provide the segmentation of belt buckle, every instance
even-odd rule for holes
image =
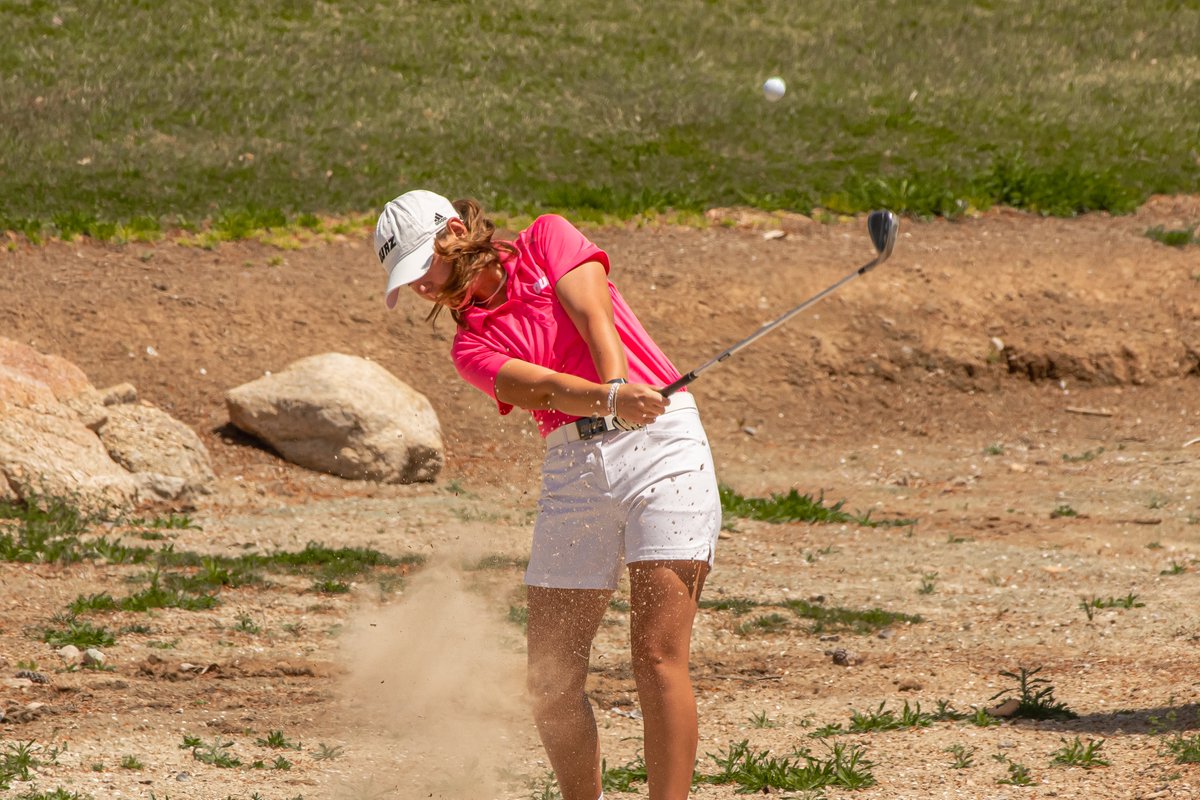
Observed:
[[[587,417],[581,418],[574,423],[579,434],[580,440],[587,440],[592,438],[609,430],[604,417]]]

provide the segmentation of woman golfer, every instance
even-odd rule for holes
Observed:
[[[432,304],[430,322],[447,308],[457,327],[450,354],[461,377],[495,399],[501,415],[517,406],[529,410],[547,444],[528,572],[528,680],[536,725],[565,800],[595,800],[602,795],[597,729],[585,688],[592,642],[625,565],[630,577],[632,665],[644,720],[644,753],[651,800],[684,800],[689,794],[697,748],[697,711],[689,676],[691,629],[720,528],[718,490],[707,440],[691,395],[680,391],[666,400],[657,389],[680,377],[608,279],[609,257],[561,216],[542,215],[512,241],[493,241],[495,227],[473,200],[450,201],[439,195],[418,189],[387,203],[375,232],[376,253],[388,274],[386,303],[393,308],[404,285]]]

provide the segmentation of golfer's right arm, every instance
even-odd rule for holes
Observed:
[[[573,375],[558,372],[517,359],[510,359],[500,369],[495,380],[495,395],[498,400],[525,409],[552,409],[574,416],[603,416],[608,414],[607,403],[610,385],[595,382]],[[620,386],[617,396],[617,411],[619,416],[633,423],[644,424],[651,422],[665,410],[666,401],[656,388],[643,384],[631,383]]]

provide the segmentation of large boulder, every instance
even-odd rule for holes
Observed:
[[[133,506],[147,501],[177,500],[193,492],[207,490],[214,479],[207,452],[195,434],[159,410],[145,404],[126,405],[137,399],[132,387],[125,386],[102,392],[95,389],[80,368],[57,356],[43,354],[16,341],[0,338],[0,498],[14,500],[31,493],[68,498],[84,507]],[[153,419],[156,423],[137,430],[142,419]]]
[[[392,483],[408,483],[434,480],[444,464],[444,450],[438,418],[427,398],[372,361],[338,353],[327,353],[298,360],[278,373],[268,375],[228,391],[225,398],[232,424],[269,444],[285,458],[298,465],[347,478]]]

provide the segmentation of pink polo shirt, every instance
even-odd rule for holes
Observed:
[[[507,301],[495,309],[471,308],[466,311],[465,324],[455,335],[451,351],[454,366],[465,380],[495,399],[495,381],[500,368],[512,357],[559,372],[599,382],[588,346],[559,302],[555,289],[558,280],[577,266],[595,260],[609,272],[609,256],[560,215],[541,215],[512,242],[518,252],[502,260],[507,276]],[[626,349],[629,381],[664,387],[681,375],[646,332],[612,282],[608,282],[616,329]],[[556,410],[530,410],[543,437],[564,424],[579,418]],[[496,400],[500,414],[509,414],[514,406]]]

